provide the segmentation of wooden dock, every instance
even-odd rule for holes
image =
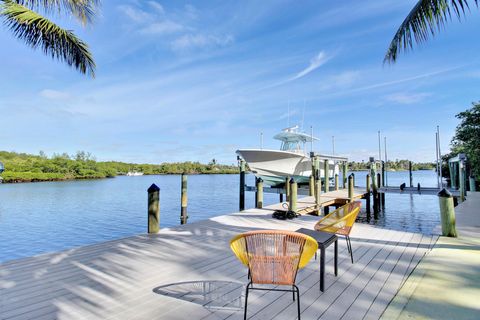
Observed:
[[[274,206],[263,209],[252,209],[199,222],[162,230],[156,235],[141,235],[0,264],[0,319],[174,319],[243,319],[243,304],[244,286],[247,282],[247,269],[238,262],[229,249],[229,238],[241,232],[261,228],[295,230],[301,227],[312,228],[318,217],[302,216],[293,220],[283,221],[270,218]],[[438,236],[384,229],[375,226],[357,223],[351,233],[355,264],[351,263],[343,239],[339,239],[339,277],[333,275],[333,246],[327,249],[326,289],[324,293],[319,291],[319,261],[312,261],[306,268],[300,271],[297,280],[301,295],[302,319],[378,319],[414,268],[437,240]],[[295,319],[296,307],[289,293],[253,291],[249,300],[249,319]]]
[[[340,206],[346,204],[350,199],[348,196],[348,189],[340,189],[338,190],[330,191],[326,193],[322,193],[320,197],[319,206],[321,208],[332,206]],[[318,211],[315,200],[315,196],[306,196],[308,197],[299,198],[297,202],[297,213],[302,214],[316,214]],[[354,188],[353,197],[354,200],[364,199],[366,196],[366,188]],[[284,206],[282,202],[268,207],[274,210],[286,211],[288,207]]]

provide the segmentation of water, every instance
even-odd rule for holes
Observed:
[[[180,175],[162,175],[160,176],[118,177],[113,179],[13,184],[0,184],[0,262],[105,241],[124,237],[146,232],[146,223],[147,189],[153,182],[161,188],[161,227],[175,226],[179,224],[180,206]],[[192,175],[188,177],[189,217],[188,223],[219,215],[238,211],[238,175]],[[373,223],[388,227],[428,233],[439,223],[438,204],[435,196],[404,195],[388,194],[386,198],[386,208],[379,221],[366,221],[363,217],[359,219],[367,223]],[[414,175],[414,183],[420,182],[423,186],[434,186],[436,182],[435,173],[431,171],[416,171]],[[408,172],[389,173],[389,184],[396,185],[408,181]],[[264,194],[264,200],[266,205],[278,202],[278,194]],[[365,185],[365,172],[356,172],[356,185]],[[254,193],[246,192],[246,207],[254,207]],[[253,175],[247,177],[247,185],[254,185]]]

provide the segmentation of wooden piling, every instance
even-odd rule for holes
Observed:
[[[353,202],[354,194],[354,188],[353,175],[351,174],[348,178],[348,197],[350,202]]]
[[[466,178],[465,166],[462,160],[459,163],[459,180],[460,194],[460,198],[461,202],[465,201],[466,191]]]
[[[453,196],[448,190],[444,188],[438,193],[440,209],[441,216],[442,232],[443,236],[453,237],[457,237],[457,234],[455,224],[455,216]]]
[[[412,161],[409,161],[409,175],[410,187],[413,187],[413,182],[412,167]]]
[[[245,208],[245,177],[246,165],[244,160],[242,158],[240,161],[240,176],[239,195],[239,211],[243,211]]]
[[[372,191],[373,205],[374,219],[378,219],[379,210],[378,197],[378,191],[377,187],[378,187],[376,179],[376,165],[374,161],[372,160],[370,164],[370,171],[372,182]]]
[[[283,193],[280,193],[279,195],[279,199],[280,203],[283,203]]]
[[[376,178],[377,178],[377,204],[379,209],[380,209],[382,205],[381,198],[381,194],[378,190],[379,189],[382,187],[381,182],[381,174],[379,173],[378,172]]]
[[[368,173],[366,176],[366,207],[367,219],[370,219],[371,210],[370,207],[371,206],[370,199],[370,188],[371,190],[370,183],[370,176]]]
[[[182,225],[187,223],[188,218],[187,211],[187,204],[188,200],[187,191],[187,175],[183,173],[181,176],[181,206],[180,221]]]
[[[290,177],[286,177],[285,184],[285,190],[286,200],[284,201],[289,202],[290,202]]]
[[[259,179],[256,179],[256,208],[263,208],[263,181],[261,178],[257,178]]]
[[[329,184],[330,186],[329,179],[329,162],[326,158],[324,161],[324,191],[325,193],[329,192]]]
[[[355,179],[355,175],[352,171],[351,175],[353,179],[353,184],[355,188],[355,181],[356,183]]]
[[[297,200],[298,186],[294,179],[292,178],[290,181],[290,205],[289,207],[290,211],[296,212],[297,210]]]
[[[157,185],[153,184],[147,189],[148,195],[148,233],[159,233],[160,217],[160,189]]]
[[[313,172],[310,176],[309,181],[309,196],[314,196],[315,192],[314,190],[315,188],[315,180]]]
[[[346,177],[347,171],[347,163],[345,160],[342,164],[342,176],[343,183],[342,185],[344,190],[347,186],[347,175]]]
[[[337,191],[339,190],[339,175],[337,174],[335,174],[334,183],[336,192]]]

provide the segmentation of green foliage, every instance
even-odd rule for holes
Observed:
[[[478,0],[419,0],[400,26],[391,42],[385,57],[384,62],[395,62],[400,51],[413,48],[413,42],[420,43],[426,42],[429,37],[433,36],[444,27],[447,21],[451,19],[452,13],[460,20],[469,8],[469,3],[474,2],[478,7]]]
[[[131,171],[137,171],[142,172],[147,175],[158,174],[178,174],[182,173],[195,174],[238,173],[238,168],[234,166],[223,165],[215,163],[203,164],[196,162],[170,163],[163,163],[158,165],[148,164],[138,164],[118,162],[97,162],[91,154],[83,151],[79,151],[74,155],[70,156],[66,153],[60,154],[54,154],[51,158],[47,157],[45,153],[41,151],[39,156],[22,153],[0,151],[0,161],[4,163],[5,167],[5,172],[1,175],[5,182],[20,182],[43,181],[78,179],[89,179],[114,177],[117,175],[124,175]]]
[[[409,160],[397,160],[393,161],[387,161],[386,166],[387,170],[392,171],[402,171],[409,170]],[[369,162],[350,162],[349,165],[350,170],[354,171],[369,170]],[[421,170],[432,170],[436,168],[434,163],[412,163],[412,171]]]
[[[66,30],[60,27],[53,22],[34,11],[40,9],[46,12],[55,11],[59,13],[67,12],[84,24],[91,22],[94,15],[97,2],[96,0],[0,0],[0,18],[3,18],[6,26],[11,30],[16,37],[22,40],[33,48],[41,48],[43,52],[55,59],[61,60],[84,74],[88,74],[94,78],[95,72],[95,63],[87,45],[70,30]]]
[[[457,118],[461,120],[460,124],[457,126],[455,135],[452,140],[452,152],[448,156],[448,158],[455,156],[460,153],[464,153],[467,155],[467,159],[472,175],[478,180],[480,180],[480,102],[472,103],[472,108],[469,109],[456,115]]]

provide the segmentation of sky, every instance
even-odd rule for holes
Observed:
[[[228,1],[156,1],[121,0],[104,2],[93,24],[84,28],[69,17],[48,16],[61,26],[70,29],[89,44],[97,63],[96,79],[89,78],[15,39],[5,27],[0,27],[0,149],[37,154],[41,150],[49,154],[66,152],[72,154],[79,150],[91,152],[97,159],[144,163],[183,161],[207,162],[214,158],[226,164],[236,163],[235,149],[260,147],[260,137],[263,132],[264,148],[279,149],[279,142],[271,138],[288,125],[297,125],[318,137],[313,149],[323,153],[332,153],[332,137],[335,137],[335,153],[359,162],[378,155],[378,130],[387,140],[388,158],[418,161],[435,161],[435,127],[440,126],[441,152],[447,152],[458,121],[454,116],[480,99],[480,66],[478,34],[480,27],[480,12],[474,7],[462,22],[454,20],[436,37],[401,56],[395,65],[383,65],[383,58],[393,35],[416,1],[326,1]]]

